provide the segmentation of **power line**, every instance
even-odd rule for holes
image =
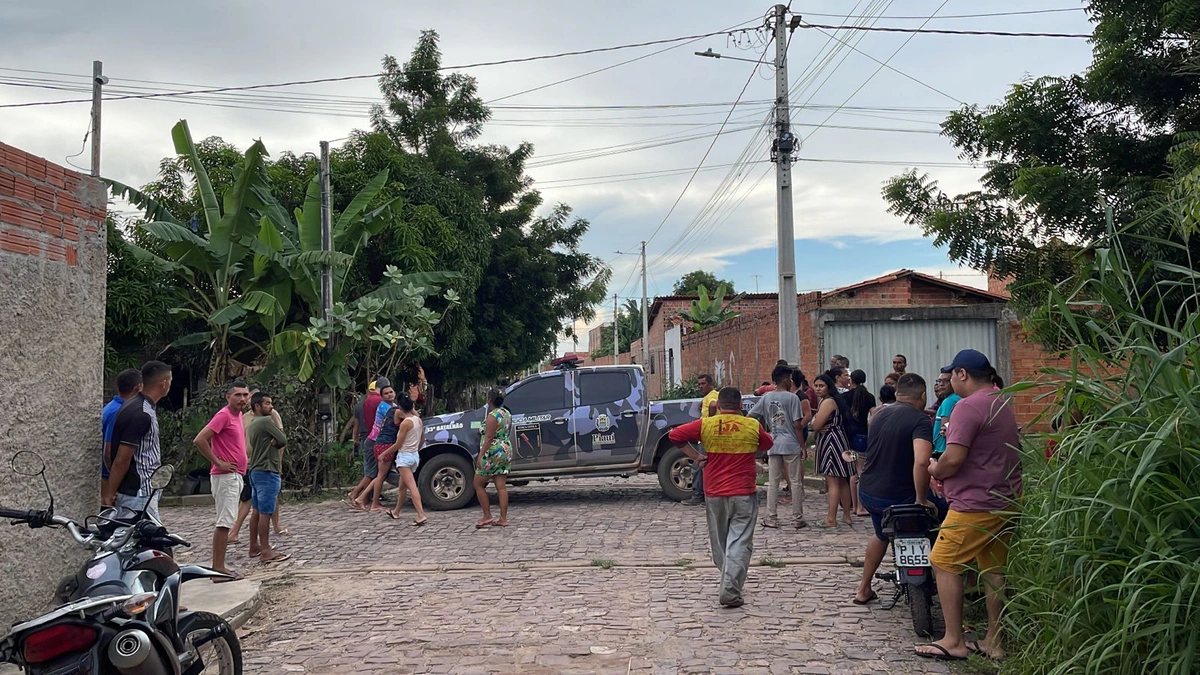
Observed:
[[[1019,32],[982,30],[961,30],[943,29],[865,26],[854,26],[815,24],[805,22],[800,24],[800,28],[807,28],[837,30],[854,30],[859,31],[955,35],[987,36],[1020,37],[1059,38],[1092,39],[1092,34]]]
[[[723,30],[700,34],[634,43],[551,54],[450,66],[440,66],[434,69],[409,70],[406,72],[424,72],[448,70],[456,70],[522,63],[622,50],[626,49],[689,41],[720,35],[726,35],[736,31]],[[299,80],[277,83],[197,89],[179,92],[166,92],[119,96],[106,98],[105,101],[184,96],[200,94],[251,90],[379,78],[383,73],[369,74]],[[73,103],[91,103],[91,98],[0,105],[0,108],[12,108],[68,104]]]
[[[935,17],[940,20],[952,19],[983,18],[1012,16],[1035,15],[1081,11],[1085,11],[1085,7],[1069,7],[1063,8],[987,13],[971,14],[947,15]],[[926,20],[926,16],[881,16],[873,18],[892,20]],[[839,17],[843,15],[796,10],[794,13],[805,16]]]

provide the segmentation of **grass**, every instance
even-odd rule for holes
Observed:
[[[786,563],[784,561],[768,556],[764,556],[759,559],[759,565],[764,567],[781,568],[785,567]]]
[[[677,566],[686,570],[690,570],[694,569],[694,560],[689,558],[679,558],[673,564]]]
[[[1075,287],[1054,289],[1037,319],[1057,330],[1071,347],[1069,365],[1048,371],[1058,412],[1069,423],[1051,437],[1058,442],[1055,454],[1047,461],[1041,444],[1027,444],[1023,458],[1025,489],[1020,526],[1009,558],[1006,630],[1012,644],[1001,672],[1058,674],[1081,673],[1183,675],[1200,671],[1200,460],[1200,322],[1200,274],[1194,269],[1126,258],[1119,237],[1110,235],[1110,248],[1097,248],[1085,259]],[[1156,246],[1191,251],[1196,244],[1187,242],[1200,223],[1194,205],[1200,198],[1200,167],[1186,171],[1170,197],[1179,200],[1151,216],[1150,226],[1164,238],[1140,237]],[[1200,143],[1187,148],[1195,158]]]
[[[610,559],[601,559],[592,559],[590,562],[592,566],[607,570],[612,568],[615,566],[615,562]]]

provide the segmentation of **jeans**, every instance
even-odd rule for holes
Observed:
[[[742,599],[742,594],[753,552],[753,537],[758,509],[757,494],[751,495],[724,497],[708,497],[706,501],[706,512],[713,562],[721,572],[719,602],[725,604]]]
[[[121,519],[129,519],[141,512],[144,507],[148,515],[156,521],[161,523],[158,507],[160,493],[156,493],[152,500],[144,496],[132,496],[118,493],[115,498],[115,505],[118,510],[116,518]]]
[[[801,521],[803,517],[803,507],[804,489],[800,477],[800,472],[802,464],[802,455],[795,454],[791,455],[769,455],[768,460],[769,474],[767,496],[767,516],[774,521],[778,516],[779,483],[785,474],[791,486],[792,495],[791,515],[794,523]]]
[[[693,475],[692,493],[694,499],[704,499],[703,468],[699,463],[696,463]],[[696,446],[700,452],[702,457],[706,456],[701,446]]]

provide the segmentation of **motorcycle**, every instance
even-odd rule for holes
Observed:
[[[884,535],[888,537],[895,566],[893,571],[876,573],[875,578],[892,583],[895,587],[895,593],[889,602],[882,603],[881,607],[886,610],[894,608],[902,597],[910,608],[914,630],[918,636],[933,638],[932,599],[936,591],[936,583],[929,559],[939,522],[936,516],[924,506],[919,504],[906,504],[889,507],[885,512],[882,522]]]
[[[0,641],[0,662],[18,665],[31,675],[55,675],[73,673],[136,675],[198,675],[202,673],[242,675],[242,652],[235,632],[223,618],[207,612],[182,610],[179,604],[181,584],[194,579],[231,579],[229,575],[197,565],[178,565],[169,554],[174,547],[190,545],[147,514],[148,505],[169,483],[175,470],[169,464],[158,467],[149,480],[153,492],[145,507],[129,518],[118,518],[115,511],[105,511],[80,523],[54,513],[54,497],[45,474],[45,461],[34,451],[20,451],[9,462],[14,473],[41,478],[51,499],[48,509],[23,511],[0,507],[0,518],[10,519],[10,524],[65,529],[80,546],[94,553],[78,572],[61,583],[55,596],[62,605],[39,617],[16,625]]]

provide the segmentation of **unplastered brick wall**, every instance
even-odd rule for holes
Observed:
[[[17,450],[36,450],[46,459],[46,476],[54,491],[56,511],[79,518],[95,512],[98,505],[100,447],[99,416],[102,400],[106,271],[105,217],[107,194],[103,184],[0,142],[0,373],[0,399],[6,408],[0,418],[0,462],[4,465]],[[6,528],[0,549],[0,574],[6,581],[6,601],[0,604],[0,626],[28,618],[49,605],[56,583],[86,557],[70,538],[44,530]],[[44,508],[48,498],[40,481],[0,470],[0,499],[11,508]]]
[[[106,211],[106,193],[101,183],[0,142],[0,250],[16,254],[40,257],[53,262],[64,262],[71,266],[77,266],[80,237],[97,236],[104,226]]]
[[[684,378],[704,373],[711,374],[719,386],[737,386],[745,393],[751,391],[762,381],[769,378],[770,372],[778,358],[778,311],[771,310],[751,315],[743,315],[714,327],[685,335],[683,339],[682,366]]]

